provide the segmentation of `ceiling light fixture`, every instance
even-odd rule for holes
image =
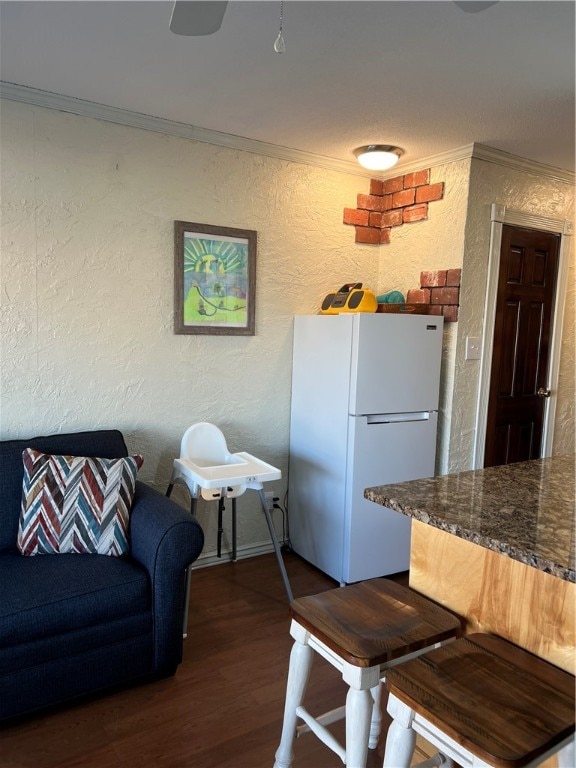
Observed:
[[[364,167],[370,170],[387,170],[395,165],[404,151],[396,146],[388,145],[379,145],[375,144],[360,147],[354,150],[354,154],[360,164]]]

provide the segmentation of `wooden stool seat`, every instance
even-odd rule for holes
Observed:
[[[474,634],[432,651],[389,671],[385,684],[390,692],[388,710],[394,720],[389,730],[384,768],[408,768],[416,732],[438,748],[440,752],[461,765],[486,765],[501,768],[518,768],[539,763],[565,746],[573,736],[575,728],[574,677],[509,642],[490,635]],[[573,768],[572,752],[568,764]]]
[[[299,624],[307,629],[350,664],[361,667],[371,667],[384,664],[458,635],[461,629],[461,623],[458,617],[408,588],[388,579],[376,579],[328,591],[315,595],[293,600],[290,606],[290,614]]]
[[[291,654],[281,743],[276,753],[275,768],[288,768],[292,763],[294,738],[304,732],[312,731],[351,768],[365,768],[368,746],[375,748],[380,730],[380,682],[387,669],[405,660],[458,636],[461,632],[461,623],[458,617],[408,588],[388,579],[375,579],[294,600],[290,604],[291,634],[295,641]],[[319,717],[314,717],[302,706],[312,662],[313,652],[318,653],[340,671],[349,688],[345,707],[340,707]],[[346,716],[346,747],[341,746],[325,726]],[[305,724],[297,727],[297,719],[303,720]]]

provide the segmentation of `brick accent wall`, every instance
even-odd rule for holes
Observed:
[[[356,208],[344,208],[343,224],[355,226],[355,242],[379,245],[390,243],[393,228],[412,222],[422,221],[428,218],[428,207],[430,203],[442,199],[444,194],[444,182],[429,184],[430,168],[385,180],[370,179],[370,194],[357,194]]]
[[[357,194],[356,208],[344,208],[343,223],[355,227],[355,239],[357,243],[380,245],[389,244],[394,229],[409,223],[427,220],[429,203],[442,199],[444,195],[444,182],[430,183],[430,168],[385,180],[371,179],[369,194]],[[426,304],[428,314],[443,315],[446,322],[458,321],[458,315],[461,273],[460,269],[421,271],[420,287],[408,290],[407,304]]]
[[[428,314],[444,315],[445,322],[454,322],[458,320],[459,299],[461,276],[461,269],[451,269],[420,272],[420,287],[408,290],[407,295],[407,303],[426,304]]]

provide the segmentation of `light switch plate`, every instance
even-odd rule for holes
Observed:
[[[480,359],[481,345],[480,338],[476,337],[466,337],[465,360],[476,360]]]

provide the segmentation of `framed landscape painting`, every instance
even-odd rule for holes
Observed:
[[[255,292],[257,233],[253,231],[179,221],[175,221],[175,308],[174,333],[182,334],[255,335]]]

